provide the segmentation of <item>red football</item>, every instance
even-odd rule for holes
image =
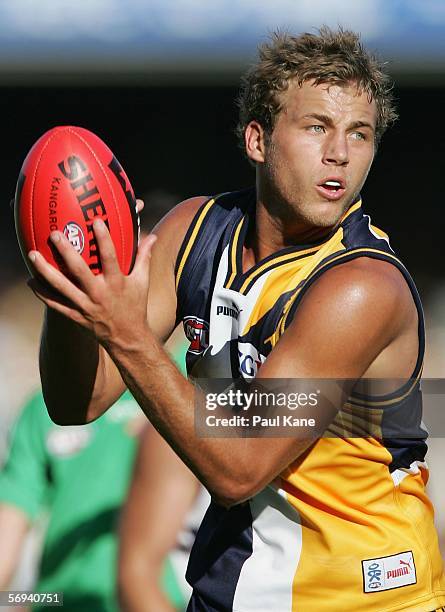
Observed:
[[[15,226],[21,250],[26,262],[29,250],[39,250],[55,267],[62,268],[49,242],[49,234],[55,230],[62,231],[74,247],[82,256],[94,274],[101,274],[101,264],[97,245],[92,228],[93,220],[101,217],[109,229],[123,273],[128,274],[133,266],[138,245],[139,221],[133,189],[122,167],[111,151],[100,138],[86,129],[70,126],[60,126],[47,131],[32,147],[23,164],[18,180],[15,199]]]

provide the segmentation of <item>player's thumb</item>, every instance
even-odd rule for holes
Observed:
[[[131,275],[140,275],[146,278],[149,265],[153,246],[157,239],[157,236],[154,234],[150,234],[143,237],[140,241],[134,267]]]

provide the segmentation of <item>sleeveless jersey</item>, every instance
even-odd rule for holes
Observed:
[[[277,479],[247,502],[228,509],[211,502],[199,531],[190,557],[187,578],[194,590],[188,611],[287,612],[316,610],[322,612],[366,612],[406,610],[430,611],[445,604],[445,584],[431,505],[424,491],[428,473],[425,461],[426,433],[422,427],[420,379],[424,349],[424,328],[421,302],[411,277],[391,248],[386,234],[372,225],[359,200],[348,209],[337,228],[318,243],[285,248],[261,261],[244,274],[242,270],[242,250],[249,224],[255,221],[255,190],[218,195],[204,203],[191,223],[179,253],[176,269],[179,320],[191,345],[187,353],[187,368],[190,377],[252,379],[291,321],[305,292],[326,270],[358,257],[376,258],[394,264],[404,276],[414,298],[419,318],[419,349],[413,377],[394,393],[372,397],[355,391],[329,427],[330,435],[318,440],[282,472]],[[361,416],[374,424],[377,436],[343,435],[347,414],[354,414],[354,427],[359,429]],[[406,435],[400,431],[400,421],[406,425]]]

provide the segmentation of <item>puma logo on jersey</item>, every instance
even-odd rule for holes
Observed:
[[[217,315],[221,315],[229,316],[237,320],[238,320],[239,314],[240,311],[236,308],[232,308],[227,306],[217,306]]]
[[[398,567],[387,571],[387,578],[393,578],[401,576],[410,574],[412,570],[411,565],[408,561],[408,563],[400,559],[399,562],[399,566],[403,566],[402,567]]]
[[[362,567],[364,582],[364,592],[369,593],[383,591],[415,584],[417,580],[413,554],[411,550],[381,558],[362,560]]]

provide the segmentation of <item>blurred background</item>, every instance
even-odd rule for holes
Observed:
[[[361,32],[365,44],[388,62],[388,68],[395,80],[400,120],[385,136],[363,193],[364,204],[375,224],[388,231],[393,245],[411,272],[422,295],[426,311],[428,335],[425,376],[443,378],[445,371],[445,283],[442,260],[444,223],[443,185],[445,150],[445,3],[441,0],[273,0],[212,0],[76,0],[0,0],[0,102],[2,125],[0,235],[2,258],[0,289],[0,462],[4,453],[7,429],[26,397],[38,386],[37,350],[42,308],[26,287],[27,274],[15,238],[12,210],[9,205],[23,158],[36,139],[49,128],[62,124],[85,126],[103,138],[124,166],[138,196],[146,201],[146,226],[183,198],[241,188],[250,185],[255,175],[237,148],[234,132],[237,116],[235,100],[240,76],[253,57],[257,43],[278,27],[295,32],[311,31],[323,24],[348,27]],[[430,459],[433,476],[431,491],[436,503],[441,530],[444,520],[442,439],[432,439]]]

